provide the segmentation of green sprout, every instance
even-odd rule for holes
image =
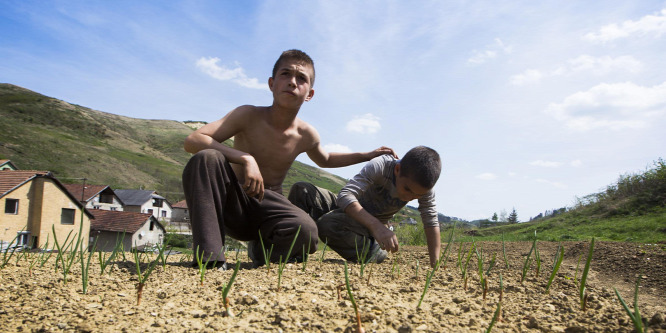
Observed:
[[[591,262],[593,254],[595,237],[594,239],[594,236],[591,241],[587,260],[581,277],[580,292],[580,297],[581,307],[584,311],[585,309],[585,305],[587,297],[586,292],[585,294],[586,289],[585,285]]]
[[[631,319],[634,326],[635,331],[640,333],[641,332],[647,332],[648,326],[643,326],[642,318],[639,310],[638,303],[638,294],[640,278],[639,276],[636,281],[635,287],[633,309],[634,307],[634,312],[631,311],[622,297],[614,286],[615,293],[620,302],[624,309]]]
[[[556,259],[553,265],[553,270],[551,274],[545,290],[545,294],[549,294],[549,289],[558,271],[563,260],[564,254],[564,248],[561,246],[559,246],[557,252],[556,250],[556,254],[560,254],[556,257]]]
[[[294,246],[301,229],[300,225],[295,235],[290,247],[284,260],[285,261],[282,261],[282,257],[281,255],[278,264],[278,280],[277,291],[279,292],[281,289],[281,279],[283,271],[286,265],[289,260],[290,255]]]
[[[344,265],[345,281],[347,292],[355,312],[357,323],[357,332],[365,332],[365,331],[362,326],[360,314],[358,310],[358,307],[351,291],[351,287],[349,281],[348,268],[347,263],[345,260]]]
[[[490,324],[489,325],[488,330],[487,328],[486,333],[489,333],[496,322],[499,318],[501,313],[501,301],[499,302],[495,312]]]
[[[83,294],[87,294],[88,288],[89,272],[90,264],[91,260],[94,255],[94,250],[96,246],[98,238],[95,238],[95,243],[94,241],[92,249],[88,255],[87,261],[84,262],[85,254],[82,242],[80,245],[80,254],[79,256],[81,265],[82,283],[82,288]]]
[[[225,310],[225,314],[230,317],[234,316],[230,309],[230,302],[228,296],[228,294],[235,279],[237,274],[240,267],[240,261],[237,261],[235,266],[234,271],[227,284],[224,285],[222,292],[222,296],[224,304]]]
[[[270,260],[274,246],[274,244],[271,244],[271,248],[267,251],[265,248],[262,237],[261,236],[261,232],[262,231],[258,230],[260,243],[262,248],[262,254],[264,257],[264,261],[267,268],[267,272],[270,272],[270,264],[271,264]],[[300,226],[299,229],[300,231]]]
[[[360,266],[360,277],[363,277],[364,270],[369,260],[368,255],[369,255],[371,242],[366,242],[366,238],[364,237],[363,236],[363,240],[362,249],[360,253],[359,252],[358,247],[358,243],[355,238],[355,248],[356,252],[357,260]],[[394,263],[394,268],[395,266],[395,261]]]
[[[138,250],[134,249],[133,248],[132,252],[135,262],[138,281],[137,288],[137,305],[140,305],[143,290],[147,280],[150,275],[156,266],[158,262],[157,260],[154,260],[148,264],[146,268],[142,272],[141,265],[141,261],[142,255],[139,254]]]
[[[122,237],[118,233],[116,239],[116,243],[110,255],[107,258],[101,249],[98,252],[98,259],[100,267],[101,273],[99,274],[104,274],[107,267],[117,256],[119,252],[122,248],[122,243],[125,237],[125,232],[123,230]]]

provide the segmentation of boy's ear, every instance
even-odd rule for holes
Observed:
[[[400,171],[401,167],[399,162],[397,163],[396,164],[394,168],[394,174],[396,177],[396,178],[400,176]]]
[[[308,101],[312,99],[314,95],[314,89],[310,89],[310,90],[307,97],[306,96],[305,101]]]
[[[269,77],[268,80],[268,85],[270,90],[273,91],[273,84],[274,80],[273,77]]]

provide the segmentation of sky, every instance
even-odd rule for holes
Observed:
[[[547,210],[573,206],[578,198],[603,190],[624,174],[643,172],[666,154],[666,1],[325,1],[0,1],[0,82],[14,84],[59,99],[109,113],[138,118],[153,119],[215,121],[239,105],[271,105],[272,96],[266,85],[275,61],[282,51],[295,48],[305,51],[314,59],[316,71],[315,98],[303,105],[298,116],[316,128],[327,151],[364,152],[383,146],[393,147],[400,157],[414,146],[425,145],[437,150],[443,159],[443,172],[435,188],[438,212],[472,221],[515,209],[521,222]],[[327,170],[348,179],[363,165]],[[313,165],[304,153],[297,160]]]

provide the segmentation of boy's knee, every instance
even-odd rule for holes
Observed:
[[[226,160],[225,156],[220,151],[213,149],[204,149],[194,154],[191,159],[193,160],[205,162],[217,162],[222,161],[222,162]]]

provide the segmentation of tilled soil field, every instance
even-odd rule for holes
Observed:
[[[479,281],[476,257],[470,259],[466,289],[457,261],[459,243],[455,244],[445,267],[441,267],[434,277],[421,306],[417,308],[429,270],[425,248],[409,247],[401,249],[400,255],[393,254],[383,264],[368,264],[361,279],[359,264],[349,264],[352,290],[359,308],[363,328],[368,332],[483,332],[489,327],[500,298],[499,278],[500,272],[504,282],[500,320],[493,327],[492,332],[632,332],[633,325],[617,299],[613,286],[617,288],[631,308],[633,304],[634,281],[640,279],[639,308],[651,332],[666,332],[666,246],[629,243],[597,242],[587,282],[588,299],[585,312],[581,309],[578,286],[587,254],[589,242],[565,242],[565,259],[547,295],[545,291],[557,247],[556,243],[538,242],[542,263],[539,276],[534,262],[524,282],[520,282],[524,261],[531,247],[531,242],[506,242],[506,251],[509,267],[504,262],[501,242],[482,242],[486,268],[495,252],[497,263],[488,276],[489,286],[485,299]],[[55,255],[42,267],[35,267],[30,275],[29,259],[12,260],[0,272],[0,327],[3,332],[208,332],[219,331],[242,332],[356,332],[356,316],[346,290],[337,288],[344,283],[344,267],[342,259],[329,250],[320,263],[320,252],[310,257],[304,272],[302,264],[288,264],[283,272],[281,291],[277,291],[277,266],[253,268],[244,252],[239,255],[242,265],[229,296],[234,316],[225,316],[221,291],[233,271],[208,270],[202,286],[198,272],[183,255],[171,255],[165,269],[159,265],[150,276],[144,289],[141,304],[137,305],[137,277],[134,263],[130,257],[112,264],[109,271],[101,275],[96,255],[91,264],[88,294],[82,294],[81,263],[75,263],[64,285],[61,270],[55,271]],[[228,257],[233,264],[236,254],[230,253]],[[582,253],[582,259],[577,272],[576,267]]]

